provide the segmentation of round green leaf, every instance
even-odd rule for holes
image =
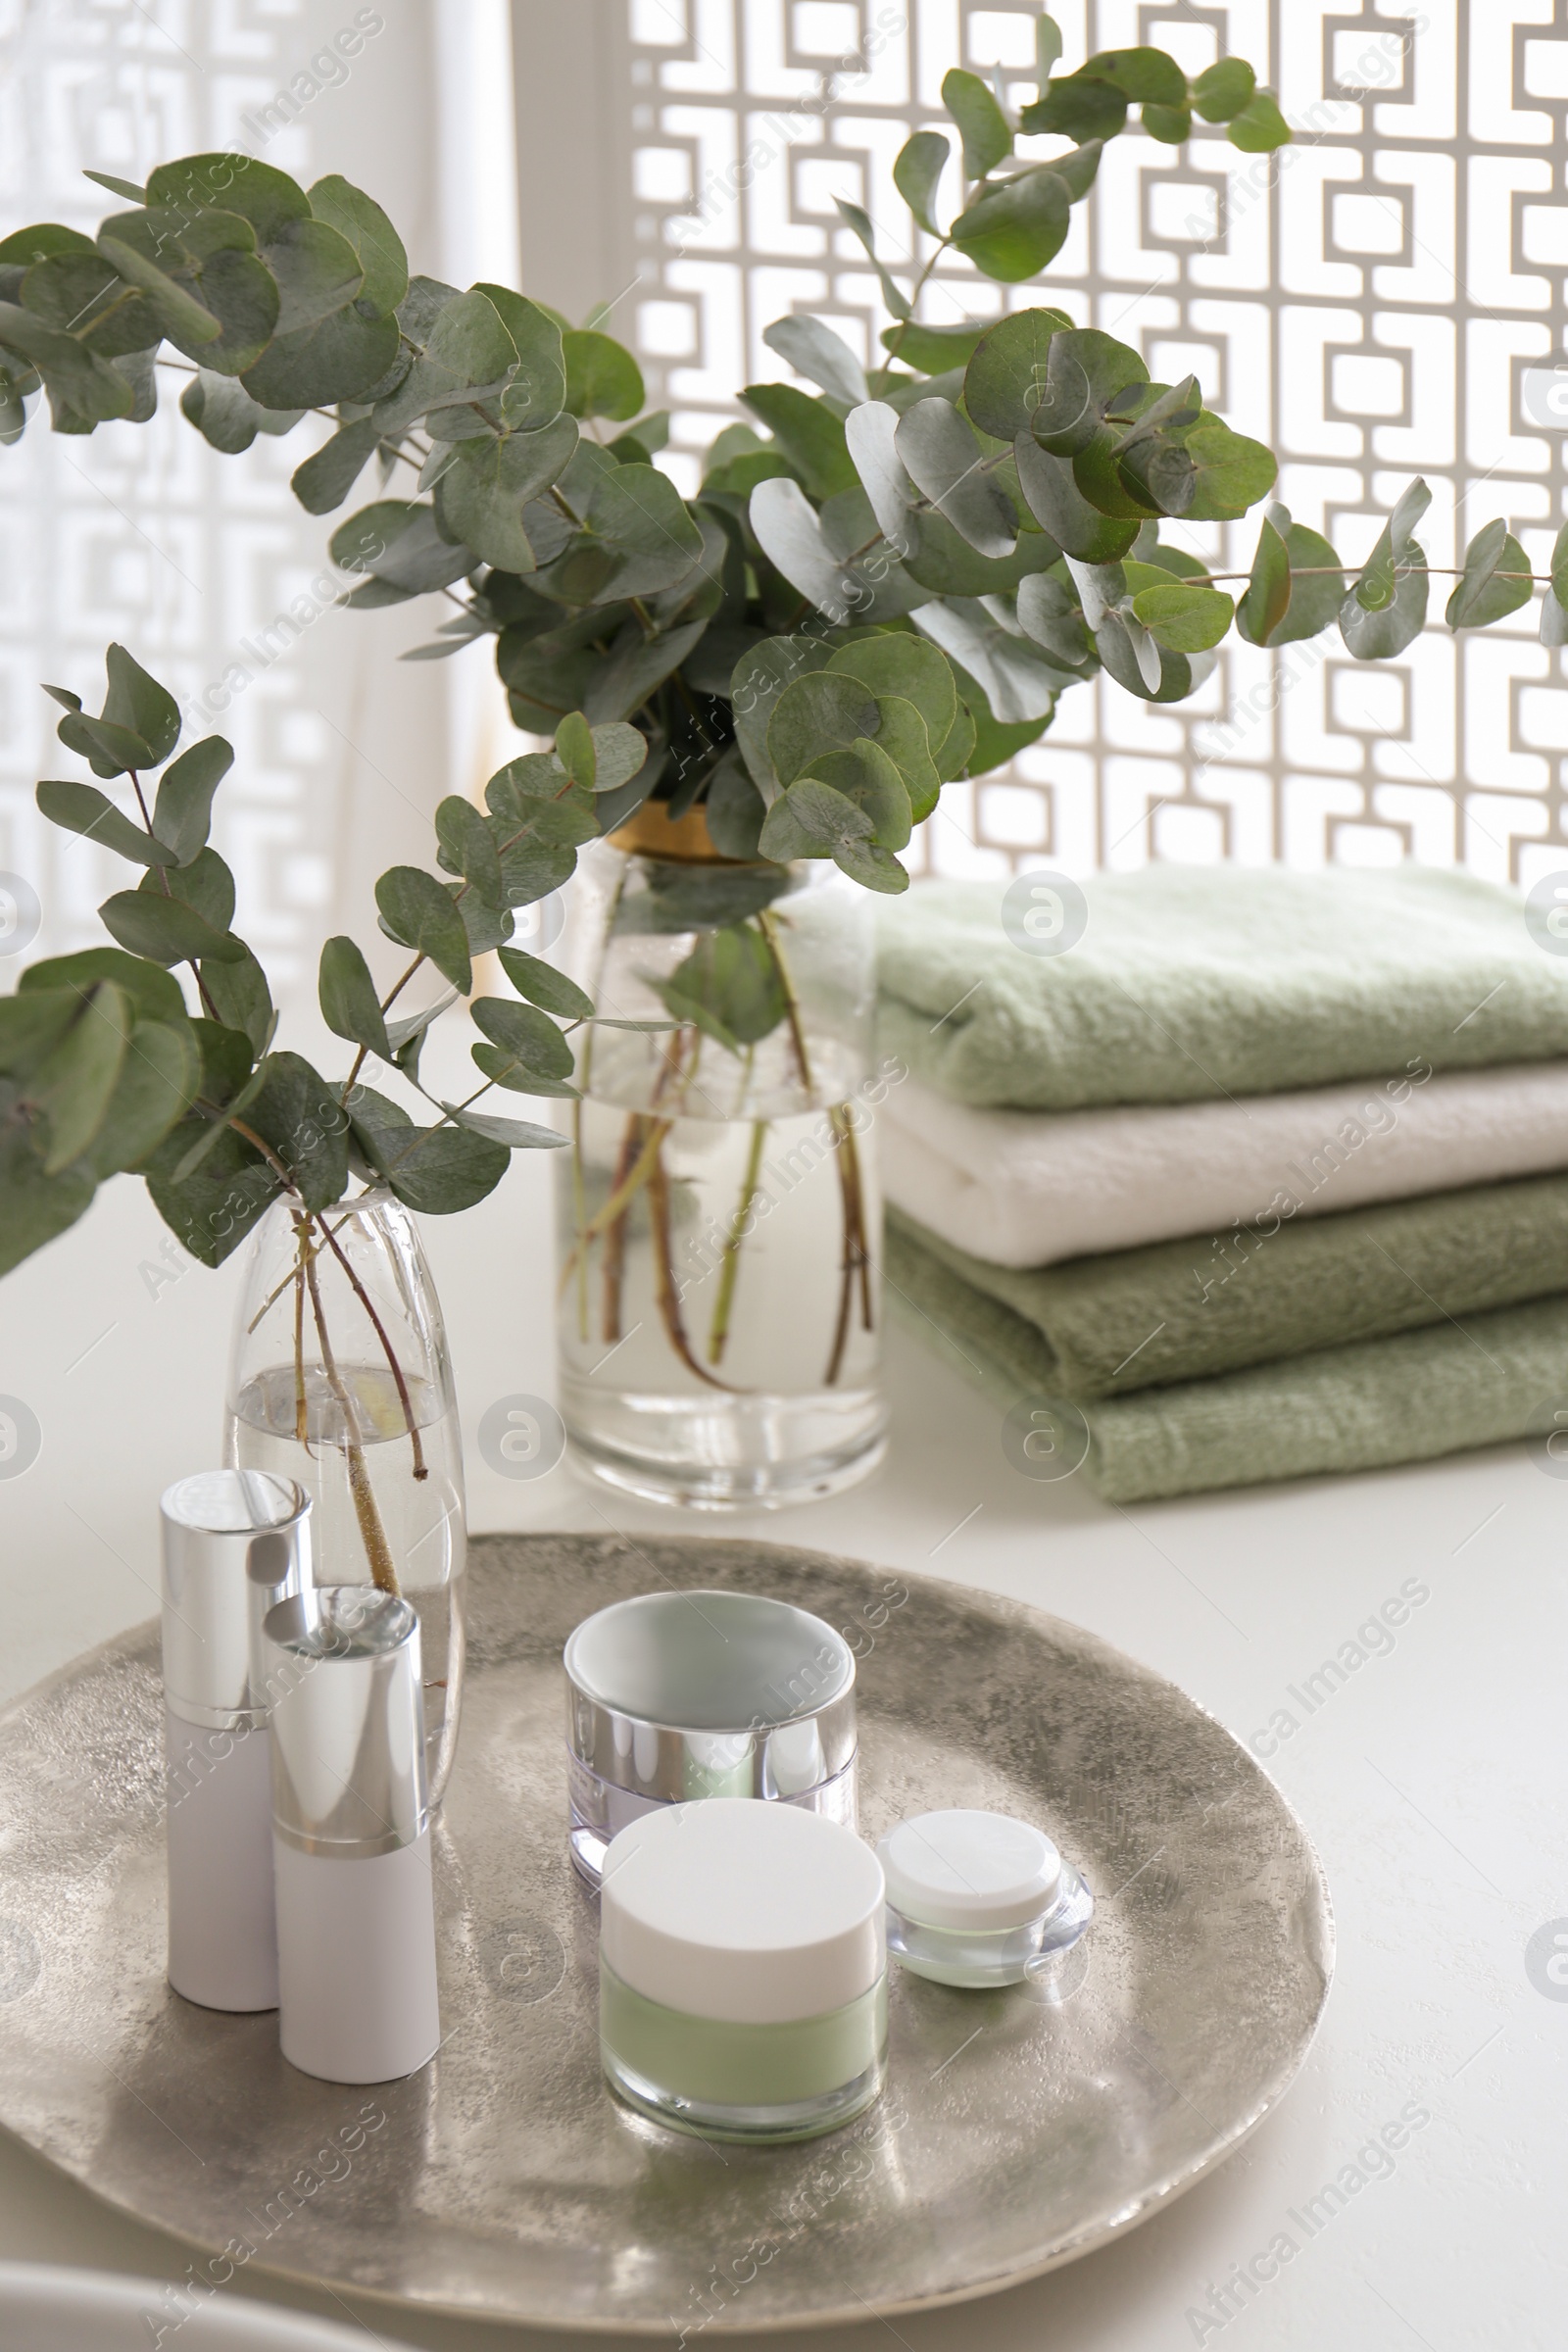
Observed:
[[[951,234],[957,249],[987,275],[1005,283],[1020,282],[1039,273],[1060,249],[1070,226],[1070,198],[1063,180],[1048,168],[1037,167],[973,202],[954,224]]]
[[[597,331],[573,329],[561,336],[565,369],[564,405],[568,413],[579,418],[599,416],[624,422],[638,416],[645,399],[644,380],[633,355],[612,338]]]
[[[354,252],[365,278],[357,300],[367,316],[378,318],[394,315],[410,289],[406,251],[391,220],[376,203],[339,174],[329,174],[314,183],[308,197],[313,216],[338,232]]]
[[[1020,432],[1032,432],[1035,416],[1045,399],[1050,345],[1056,332],[1073,327],[1068,315],[1055,309],[1034,308],[1010,315],[983,336],[969,359],[964,377],[964,405],[971,421],[984,433],[1011,443]]]
[[[381,874],[374,888],[381,928],[390,938],[427,957],[451,983],[466,995],[473,982],[467,935],[461,911],[438,880],[423,869],[403,865]]]
[[[1236,610],[1232,597],[1213,588],[1194,587],[1173,583],[1143,588],[1132,600],[1133,614],[1160,645],[1184,654],[1205,651],[1218,644],[1227,633]]]

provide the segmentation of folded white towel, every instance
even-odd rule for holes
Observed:
[[[1046,1112],[974,1108],[947,1100],[908,1080],[891,1086],[881,1111],[884,1180],[889,1200],[946,1241],[995,1264],[1022,1268],[1247,1223],[1271,1228],[1285,1215],[1316,1213],[1568,1167],[1568,1059],[1434,1075],[1422,1060],[1396,1078],[1245,1099]]]

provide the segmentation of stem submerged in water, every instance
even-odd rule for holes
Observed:
[[[757,1193],[761,1154],[768,1126],[766,1119],[753,1122],[751,1144],[742,1187],[721,1259],[718,1290],[709,1336],[709,1360],[715,1365],[721,1360],[727,1341],[741,1247],[745,1237],[745,1221]]]
[[[828,1115],[834,1138],[843,1204],[844,1236],[839,1312],[823,1386],[834,1387],[839,1379],[848,1343],[857,1284],[860,1292],[862,1327],[869,1333],[873,1328],[870,1277],[870,1248],[865,1226],[863,1197],[852,1108],[847,1103],[833,1106]]]
[[[315,1250],[305,1260],[305,1269],[320,1348],[323,1370],[343,1417],[345,1453],[351,1494],[373,1582],[380,1589],[396,1596],[400,1589],[392,1554],[368,1469],[355,1403],[338,1368],[328,1333],[316,1271]]]

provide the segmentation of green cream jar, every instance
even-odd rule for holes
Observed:
[[[885,1890],[881,1865],[853,1832],[824,1816],[758,1798],[713,1798],[661,1808],[618,1832],[606,1854],[601,1892],[601,2056],[608,2082],[622,2101],[654,2120],[713,2138],[760,2142],[805,2139],[847,2123],[874,2101],[885,2082],[887,2035]]]

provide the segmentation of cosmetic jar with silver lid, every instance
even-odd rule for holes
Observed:
[[[852,1831],[818,1814],[755,1798],[719,1799],[660,1808],[620,1831],[606,1855],[601,1895],[600,1986],[601,2058],[607,2079],[621,2100],[654,2120],[713,2139],[773,2143],[811,2137],[847,2123],[876,2100],[885,2082],[888,2058],[884,1877],[874,1854]]]
[[[565,1645],[569,1842],[575,1866],[592,1886],[598,1885],[606,1848],[621,1830],[654,1808],[710,1797],[781,1799],[853,1829],[856,1821],[855,1658],[845,1642],[825,1621],[795,1605],[749,1592],[697,1591],[647,1594],[612,1604],[578,1625]]]
[[[889,1952],[907,1970],[950,1986],[976,1988],[1016,1984],[1036,1975],[1085,1934],[1095,1906],[1089,1886],[1044,1833],[1027,1823],[1000,1813],[958,1809],[933,1812],[903,1821],[881,1839],[876,1850],[886,1876]]]
[[[204,2006],[239,2013],[273,2008],[278,1999],[271,1835],[269,1705],[259,1634],[266,1613],[311,1581],[311,1500],[295,1482],[262,1472],[220,1469],[191,1475],[170,1487],[162,1497],[162,1641],[166,1734],[169,1981],[177,1993]]]

